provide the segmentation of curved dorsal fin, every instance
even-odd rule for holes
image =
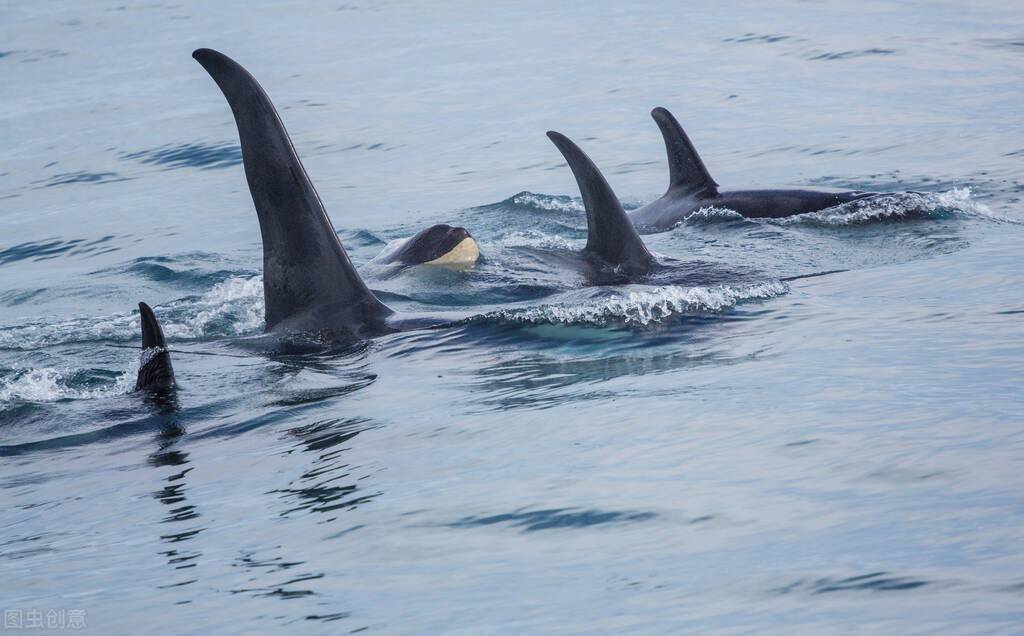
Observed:
[[[172,389],[176,384],[169,354],[162,329],[153,311],[146,303],[140,302],[139,306],[142,337],[142,354],[140,367],[138,371],[135,390],[148,390],[159,391]]]
[[[192,54],[219,86],[232,110],[239,134],[246,177],[259,220],[264,254],[264,288],[267,330],[326,331],[363,335],[380,329],[384,317],[392,313],[366,286],[348,257],[269,97],[253,77],[241,66],[225,55],[210,49],[198,49]]]
[[[654,259],[643,243],[610,186],[596,166],[580,148],[565,136],[550,130],[547,135],[562,153],[573,173],[581,193],[587,216],[588,226],[588,238],[585,250],[599,256],[612,265],[619,266],[629,273],[636,274],[648,272],[653,264]]]
[[[717,194],[718,184],[714,181],[688,137],[678,122],[668,110],[662,107],[652,109],[651,115],[661,131],[666,147],[670,176],[669,190],[680,189],[689,192],[712,196]]]

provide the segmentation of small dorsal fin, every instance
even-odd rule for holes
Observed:
[[[267,330],[318,331],[362,336],[381,331],[384,318],[393,313],[367,287],[348,257],[269,97],[252,75],[229,57],[210,49],[198,49],[192,54],[219,86],[232,110],[239,134],[246,177],[259,220],[264,254],[264,288]]]
[[[588,238],[585,251],[598,255],[610,264],[621,267],[625,271],[632,274],[641,274],[650,271],[654,260],[640,238],[613,191],[599,170],[586,154],[568,138],[558,132],[550,131],[546,134],[561,152],[573,173],[581,193],[588,220]]]
[[[162,329],[153,311],[146,303],[140,302],[139,307],[142,338],[142,346],[141,363],[138,372],[135,390],[166,391],[174,388],[176,384],[169,354]]]
[[[678,189],[688,192],[711,196],[717,195],[718,185],[711,176],[690,140],[678,122],[668,110],[662,107],[652,109],[651,115],[661,131],[666,147],[670,176],[669,190]]]

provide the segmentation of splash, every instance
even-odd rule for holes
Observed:
[[[165,335],[179,339],[191,339],[252,333],[262,327],[264,320],[262,276],[230,278],[219,283],[201,296],[178,300],[156,307]],[[87,317],[58,320],[38,319],[31,323],[8,327],[0,327],[0,349],[28,350],[55,345],[83,342],[102,341],[131,342],[139,338],[140,326],[137,314],[131,311],[102,317]]]
[[[742,221],[746,219],[739,213],[727,208],[711,206],[707,207],[703,207],[691,213],[673,226],[673,228],[688,225],[709,225],[726,222]]]
[[[139,336],[139,320],[128,313],[111,316],[67,319],[54,321],[39,319],[31,323],[8,327],[0,328],[0,349],[19,350],[33,350],[41,347],[71,343],[101,340],[126,341]]]
[[[133,391],[140,362],[137,356],[125,370],[120,373],[112,383],[105,383],[98,387],[89,387],[81,386],[89,381],[82,376],[88,376],[89,372],[84,370],[80,371],[62,370],[48,367],[19,370],[10,378],[0,381],[0,403],[35,402],[52,402],[71,399],[94,399],[126,394]]]
[[[498,310],[470,320],[474,322],[506,322],[522,324],[552,324],[604,326],[614,324],[644,326],[660,322],[674,315],[698,313],[716,313],[733,307],[742,302],[774,298],[787,293],[789,288],[784,282],[773,281],[743,286],[684,287],[667,286],[631,291],[608,298],[593,299],[581,302],[555,304],[511,310]]]
[[[581,201],[568,196],[555,196],[539,194],[524,191],[511,197],[508,201],[515,206],[547,211],[576,212],[584,212],[585,210]]]
[[[524,247],[544,249],[559,249],[568,250],[579,249],[580,246],[571,241],[560,236],[545,233],[540,231],[532,230],[525,231],[515,231],[505,236],[499,241],[499,245],[505,247]]]
[[[170,337],[190,339],[221,335],[240,335],[258,330],[264,323],[264,306],[262,276],[230,278],[216,285],[196,302],[178,301],[170,305],[170,320],[164,324],[164,333]]]
[[[868,199],[863,199],[819,211],[770,221],[781,224],[804,224],[824,226],[841,226],[858,225],[879,222],[920,219],[943,218],[959,215],[984,218],[997,221],[1011,222],[1013,221],[995,214],[986,206],[972,199],[970,188],[964,187],[936,193],[908,193],[888,194]]]
[[[152,361],[160,354],[168,351],[167,347],[151,347],[142,350],[139,357],[138,367],[143,367]]]

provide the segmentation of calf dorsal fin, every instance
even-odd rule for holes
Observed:
[[[175,387],[176,383],[169,353],[161,326],[153,311],[146,303],[140,302],[139,306],[142,340],[142,351],[135,390],[160,391],[167,391]]]

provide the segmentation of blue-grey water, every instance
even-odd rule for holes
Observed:
[[[375,633],[1020,633],[1024,620],[1024,259],[1024,10],[1018,2],[699,3],[400,3],[359,0],[296,8],[287,3],[3,2],[0,10],[0,483],[0,606],[25,625],[49,613],[96,633],[370,632]],[[287,354],[267,347],[262,332],[261,246],[230,109],[190,52],[201,45],[222,50],[252,70],[274,100],[345,244],[369,284],[396,308],[460,321],[450,327],[390,335],[356,346]],[[822,185],[894,192],[878,201],[777,221],[750,221],[713,208],[645,241],[680,277],[593,288],[571,263],[585,239],[585,220],[573,177],[543,132],[558,129],[582,144],[631,208],[658,197],[668,181],[662,141],[647,112],[658,104],[673,110],[722,185]],[[390,269],[374,260],[388,245],[438,221],[462,224],[477,236],[486,260],[472,270]],[[173,409],[131,393],[140,338],[135,304],[153,304],[168,336],[180,389]]]

